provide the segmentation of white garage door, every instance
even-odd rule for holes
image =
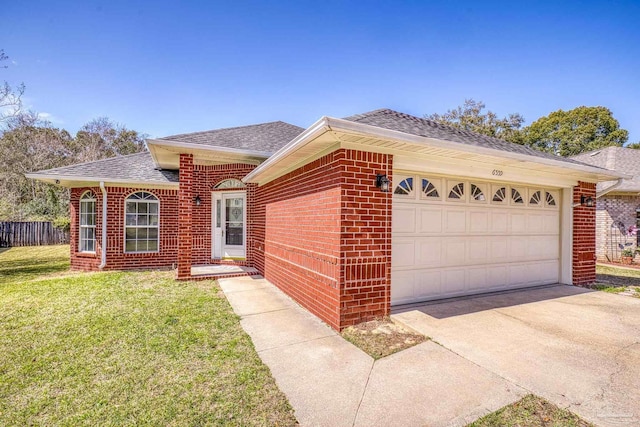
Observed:
[[[394,187],[392,235],[392,304],[399,304],[554,283],[559,281],[559,192],[551,189],[526,187],[522,185],[463,180],[444,177],[394,174]]]

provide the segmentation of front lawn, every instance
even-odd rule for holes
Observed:
[[[249,338],[240,327],[239,321],[214,281],[175,282],[172,272],[143,272],[67,273],[69,246],[45,247],[14,248],[0,252],[0,425],[181,425],[293,425],[295,421],[290,405],[257,355]]]
[[[621,268],[609,265],[596,265],[596,282],[593,286],[593,288],[613,293],[624,293],[631,296],[640,297],[640,269],[630,268]]]

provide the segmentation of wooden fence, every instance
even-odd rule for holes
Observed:
[[[52,245],[69,243],[69,232],[61,229],[55,228],[51,222],[37,222],[0,222],[0,247],[28,246]]]

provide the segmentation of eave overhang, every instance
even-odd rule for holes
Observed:
[[[269,152],[257,151],[205,145],[170,140],[148,139],[146,141],[149,150],[156,165],[162,169],[174,170],[179,169],[180,159],[180,154],[192,154],[194,159],[194,163],[208,165],[238,163],[259,165],[274,153]]]
[[[145,188],[168,189],[176,189],[180,186],[178,182],[164,182],[149,180],[137,180],[117,179],[105,177],[87,176],[69,176],[53,174],[39,173],[25,173],[25,177],[56,185],[58,185],[69,188],[77,188],[97,186],[102,182],[107,186],[112,187],[126,187]]]
[[[475,177],[484,176],[488,179],[510,181],[531,182],[560,187],[575,185],[579,181],[594,183],[630,177],[621,173],[588,165],[506,151],[445,140],[419,136],[350,121],[324,116],[296,138],[286,145],[246,176],[243,181],[263,185],[324,155],[341,148],[353,149],[394,155],[394,170],[414,170],[427,169],[435,173],[447,174],[453,171],[455,175]],[[494,170],[515,172],[497,176]]]

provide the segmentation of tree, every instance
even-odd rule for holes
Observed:
[[[48,122],[42,120],[34,113],[21,113],[8,120],[6,129],[0,137],[0,218],[7,219],[23,220],[27,218],[36,219],[51,219],[61,216],[67,215],[68,193],[66,189],[25,178],[24,173],[67,165],[74,161],[70,147],[71,137],[67,131],[55,128]]]
[[[66,130],[56,128],[33,112],[19,114],[7,120],[4,131],[0,132],[0,220],[53,220],[62,216],[68,216],[68,206],[69,194],[66,189],[56,186],[25,178],[26,173],[78,163],[137,152],[145,150],[144,136],[123,126],[114,124],[107,118],[95,119],[83,126],[74,138]]]
[[[640,149],[640,142],[634,142],[636,143],[632,143],[625,146],[625,148],[636,149]]]
[[[73,145],[74,155],[77,162],[86,162],[98,160],[119,155],[131,154],[146,150],[144,140],[146,135],[140,134],[136,131],[130,130],[123,126],[115,123],[105,117],[101,117],[91,121],[83,126],[77,133]]]
[[[493,137],[513,142],[521,143],[522,139],[520,130],[524,122],[524,118],[519,113],[512,113],[500,119],[497,114],[491,111],[483,112],[486,106],[482,101],[476,101],[472,99],[465,99],[464,104],[441,115],[436,113],[424,117],[426,118],[447,125]]]
[[[628,131],[620,128],[619,122],[614,118],[610,110],[602,106],[592,107],[581,106],[568,111],[559,110],[537,120],[523,130],[523,139],[525,144],[537,149],[562,156],[570,156],[608,146],[622,146],[628,139]]]
[[[19,114],[22,109],[22,98],[25,88],[24,84],[21,84],[14,89],[7,81],[3,81],[0,85],[0,123],[4,122],[11,118]],[[10,58],[5,53],[3,49],[0,49],[0,64]],[[1,65],[0,69],[6,69],[8,65]]]

